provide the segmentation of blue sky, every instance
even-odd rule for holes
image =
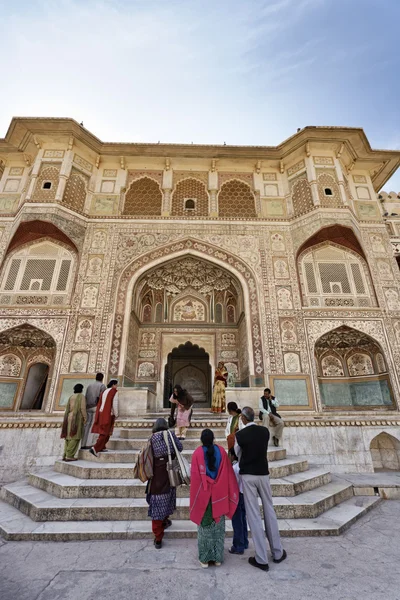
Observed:
[[[0,136],[4,136],[12,116],[68,116],[84,122],[85,126],[104,141],[146,141],[276,145],[305,125],[338,125],[363,127],[373,148],[400,149],[400,54],[398,38],[400,0],[48,0],[0,0]],[[385,186],[386,190],[400,191],[400,171]]]

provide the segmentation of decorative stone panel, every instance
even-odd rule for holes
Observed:
[[[89,180],[87,176],[74,169],[72,169],[70,176],[67,181],[63,198],[63,204],[72,209],[77,211],[82,212],[84,208]]]
[[[37,178],[34,191],[32,197],[32,201],[37,202],[51,202],[55,200],[57,190],[59,182],[59,177],[61,165],[42,163],[39,174]],[[44,182],[50,182],[51,185],[51,189],[43,189]]]

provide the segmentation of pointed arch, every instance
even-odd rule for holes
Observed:
[[[394,400],[389,373],[379,373],[376,365],[372,358],[378,352],[383,355],[383,350],[380,344],[368,334],[347,325],[340,325],[325,332],[316,340],[314,348],[314,355],[316,363],[316,370],[321,398],[324,408],[333,409],[341,409],[390,408],[394,406]],[[330,362],[326,359],[331,358]]]
[[[150,177],[145,176],[134,180],[131,184],[125,195],[124,206],[122,213],[123,215],[135,217],[160,216],[162,208],[162,194],[159,183]]]
[[[381,432],[370,441],[370,450],[373,466],[375,472],[384,471],[400,471],[400,440],[386,432]]]
[[[221,267],[234,275],[239,282],[243,293],[244,309],[244,324],[247,334],[247,348],[249,359],[249,374],[259,386],[264,384],[264,355],[262,345],[259,301],[255,276],[250,266],[237,256],[203,241],[188,238],[175,243],[167,244],[140,256],[127,265],[114,282],[114,287],[117,291],[115,302],[115,313],[109,361],[109,372],[114,375],[122,372],[126,357],[126,350],[131,312],[133,290],[136,283],[147,270],[179,257],[186,255],[202,258]]]
[[[257,216],[256,212],[255,197],[254,193],[251,190],[250,186],[242,181],[235,179],[226,181],[222,186],[218,194],[218,213],[220,217],[225,217],[252,218]]]
[[[171,202],[171,216],[208,216],[209,212],[209,198],[206,186],[202,181],[193,177],[187,177],[180,180],[176,185],[173,192]],[[186,204],[189,200],[193,200],[193,208],[188,209]]]

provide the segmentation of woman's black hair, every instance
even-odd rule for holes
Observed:
[[[237,402],[230,402],[227,404],[227,408],[228,412],[230,411],[234,411],[238,414],[242,413],[241,412],[241,410],[236,403]]]
[[[174,399],[178,399],[179,396],[183,391],[182,387],[178,384],[173,386],[173,395]],[[177,394],[175,394],[174,390],[176,389],[177,390]]]
[[[153,434],[158,432],[161,431],[168,430],[168,426],[167,421],[163,418],[158,418],[155,422],[153,426],[152,431]]]
[[[108,388],[112,388],[112,386],[118,384],[118,380],[115,379],[111,379],[108,384],[107,387]]]
[[[73,389],[74,393],[82,393],[84,386],[81,384],[76,384]]]
[[[214,434],[212,430],[208,429],[204,429],[201,434],[201,441],[203,446],[207,448],[206,457],[208,467],[210,471],[215,471],[215,459]]]

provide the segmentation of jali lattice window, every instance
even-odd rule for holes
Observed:
[[[1,304],[65,304],[66,298],[71,280],[73,267],[73,255],[66,248],[47,241],[25,247],[11,255],[6,264],[1,283]]]
[[[299,266],[303,295],[303,304],[307,306],[344,307],[358,306],[362,307],[376,305],[371,282],[367,265],[363,259],[355,253],[335,244],[327,244],[309,249],[299,257]]]
[[[223,184],[218,195],[218,209],[220,217],[228,217],[251,218],[256,217],[255,202],[255,197],[248,185],[238,180],[230,180]]]

